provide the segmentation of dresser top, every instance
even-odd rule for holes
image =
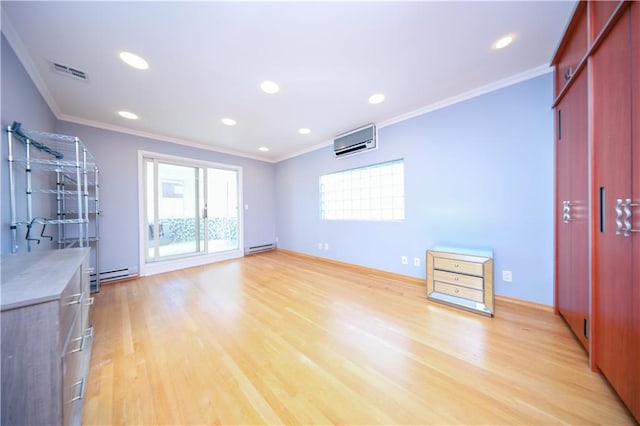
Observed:
[[[491,250],[471,249],[455,247],[438,245],[430,249],[430,251],[433,251],[451,253],[465,255],[482,257],[493,258],[493,251]]]
[[[53,250],[7,255],[2,256],[0,271],[1,278],[0,284],[1,311],[45,302],[58,299],[75,272],[85,259],[89,252],[89,248],[72,248],[74,249]]]

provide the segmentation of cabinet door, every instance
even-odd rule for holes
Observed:
[[[555,77],[555,95],[557,96],[571,79],[571,76],[575,73],[578,66],[586,54],[588,45],[587,30],[587,8],[585,2],[579,2],[574,15],[571,20],[566,33],[557,52],[553,62],[556,68]]]
[[[594,361],[626,404],[630,406],[637,397],[637,383],[638,359],[634,349],[637,344],[637,333],[634,329],[638,313],[634,308],[633,263],[632,238],[617,234],[621,217],[616,211],[616,200],[630,198],[632,177],[631,126],[631,78],[630,13],[627,9],[593,56],[592,62],[593,78],[593,126],[595,182],[598,195],[596,213],[595,251],[594,258],[596,263],[594,296],[596,328],[595,355]]]
[[[588,188],[588,139],[587,74],[585,69],[572,78],[576,79],[557,107],[556,163],[557,171],[557,205],[556,210],[558,287],[557,302],[558,309],[582,345],[588,350],[587,333],[587,321],[589,317],[589,303]]]
[[[631,34],[632,70],[632,106],[634,113],[632,132],[632,199],[634,204],[640,204],[640,3],[632,3],[630,7],[632,20],[631,24],[632,30]],[[632,350],[632,356],[636,361],[634,365],[635,369],[632,374],[635,378],[635,400],[629,402],[628,405],[636,420],[640,422],[640,361],[640,335],[640,232],[636,232],[631,235],[633,247],[632,262],[633,298],[634,302],[633,309],[635,320],[632,335],[635,346]],[[633,210],[633,219],[632,224],[634,230],[640,230],[640,206],[636,206]]]
[[[612,0],[610,1],[593,1],[589,2],[589,11],[591,23],[590,34],[590,42],[592,43],[597,37],[603,29],[613,13],[622,1],[616,0]]]

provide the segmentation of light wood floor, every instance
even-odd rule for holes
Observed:
[[[83,419],[84,424],[526,424],[633,424],[633,420],[600,375],[589,372],[586,355],[560,318],[550,312],[503,302],[497,304],[496,318],[491,319],[428,302],[422,285],[411,281],[352,269],[280,252],[270,252],[237,260],[105,286],[96,297],[93,313],[95,337]]]

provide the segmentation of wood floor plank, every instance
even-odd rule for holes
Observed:
[[[587,356],[560,317],[544,310],[519,304],[498,301],[495,318],[488,318],[427,301],[424,288],[417,281],[275,251],[230,261],[103,286],[95,301],[93,315],[95,334],[83,419],[83,424],[224,424],[633,424],[633,420],[604,379],[588,369]]]

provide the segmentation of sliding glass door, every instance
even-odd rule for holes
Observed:
[[[152,262],[183,257],[217,253],[239,249],[239,170],[231,168],[216,167],[193,163],[149,157],[143,156],[145,229],[145,262]]]
[[[239,209],[238,190],[238,180],[237,171],[220,169],[207,169],[206,186],[206,199],[211,201],[205,202],[206,216],[203,221],[206,232],[206,244],[208,252],[215,252],[238,249],[238,213]]]

